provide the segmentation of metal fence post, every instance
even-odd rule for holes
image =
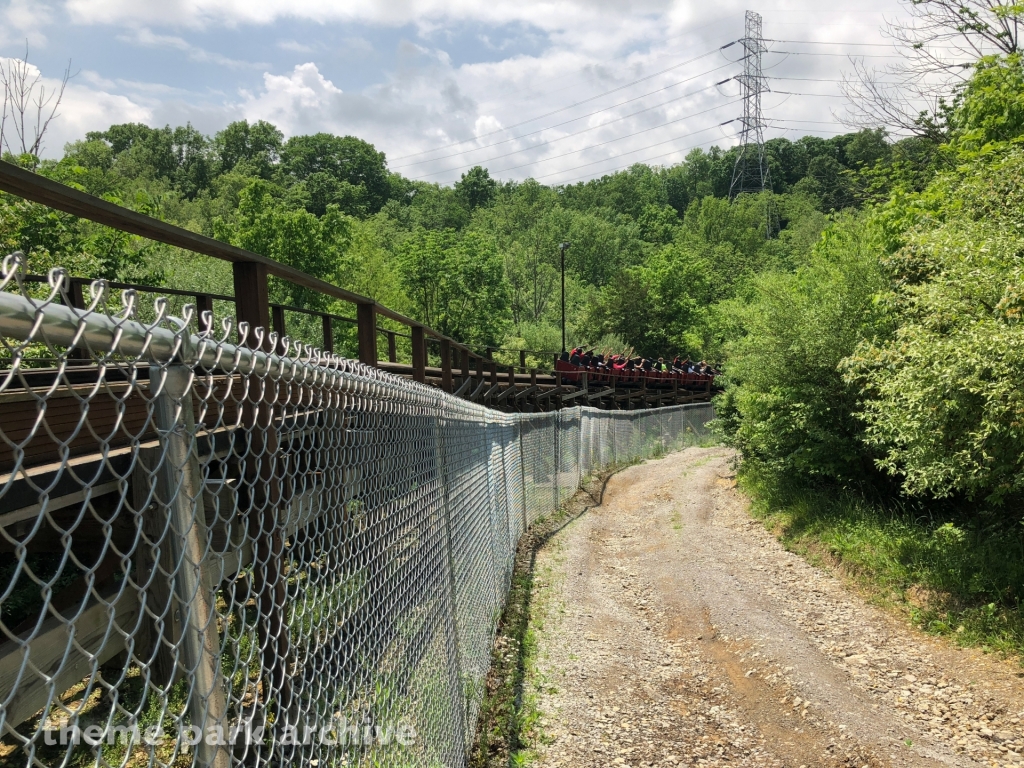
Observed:
[[[154,370],[156,381],[150,384],[159,390],[154,402],[154,417],[163,451],[162,461],[157,474],[158,491],[157,496],[166,508],[171,528],[167,540],[171,562],[175,563],[174,587],[182,612],[181,661],[191,682],[189,712],[192,726],[198,728],[203,737],[195,747],[197,765],[213,768],[227,768],[230,756],[227,747],[223,745],[226,726],[226,695],[220,667],[220,644],[213,592],[203,578],[204,556],[208,550],[202,479],[195,443],[195,425],[191,392],[192,370],[183,364],[172,364],[166,368]],[[213,729],[221,728],[220,739],[206,739]]]
[[[560,444],[560,431],[561,409],[554,411],[552,417],[552,421],[554,428],[554,448],[552,482],[554,502],[552,512],[557,511],[559,504],[559,475],[561,467]]]
[[[445,536],[444,545],[447,567],[447,590],[450,604],[448,632],[450,640],[447,644],[448,660],[448,676],[452,697],[451,706],[456,721],[454,725],[461,741],[461,751],[465,760],[468,745],[466,741],[469,737],[467,723],[468,702],[463,685],[463,669],[458,612],[458,594],[456,582],[456,570],[453,541],[454,533],[449,492],[448,459],[445,441],[445,429],[446,421],[443,413],[433,420],[436,431],[435,452],[444,513],[443,519]]]

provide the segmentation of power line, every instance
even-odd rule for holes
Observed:
[[[602,97],[625,89],[658,76],[695,62],[724,50],[735,44],[738,41],[733,41],[688,60],[596,95],[569,105],[531,118],[469,139],[454,142],[431,149],[392,158],[394,161],[422,155],[474,141],[512,129],[596,100]]]
[[[728,62],[720,66],[694,76],[601,109],[526,133],[510,137],[494,143],[455,152],[451,154],[392,167],[392,171],[432,162],[442,160],[497,146],[569,124],[619,107],[669,89],[730,66],[732,62]],[[724,84],[732,80],[733,77],[720,81],[661,103],[586,129],[590,130],[678,101],[682,99]]]
[[[576,170],[605,162],[612,161],[620,157],[649,149],[682,139],[697,135],[738,121],[737,117],[712,126],[685,134],[663,141],[633,150],[617,154],[617,155],[586,163],[573,167],[533,177],[536,179],[542,179],[562,173],[567,173]],[[682,150],[672,150],[674,151],[649,159],[655,159],[676,153]],[[634,161],[637,162],[647,162],[645,161]],[[718,139],[713,139],[710,141],[715,141]]]
[[[718,137],[704,142],[645,159],[635,161],[627,165],[601,171],[602,175],[606,175],[630,168],[638,163],[647,164],[654,160],[656,160],[683,152],[688,152],[711,143],[719,141]],[[557,183],[562,186],[574,183],[587,178],[587,174]],[[733,139],[738,137],[737,133],[723,138],[727,139]],[[611,160],[615,158],[607,158],[607,160]],[[592,178],[590,180],[596,180]]]
[[[563,157],[599,147],[636,136],[671,125],[738,103],[739,99],[719,105],[632,133],[580,148],[563,154],[532,161],[516,166],[500,169],[493,173],[498,173],[517,169]],[[413,178],[419,180],[472,167],[480,163],[475,163],[432,173]],[[509,156],[525,150],[517,151],[479,162],[487,162]],[[569,134],[566,138],[577,134]]]
[[[864,43],[842,42],[815,41],[797,40],[771,39],[765,39],[765,42],[793,44],[810,44],[819,45],[842,46],[873,47],[880,47],[893,48],[893,44],[881,43]]]
[[[767,40],[766,42],[794,44],[823,45],[837,47],[841,46],[860,47],[878,47],[887,48],[891,50],[898,51],[899,49],[895,43],[866,43],[844,42],[814,41],[798,40]],[[928,45],[922,50],[929,51],[939,51],[962,52],[966,49],[961,47],[951,46]]]
[[[769,50],[768,53],[777,54],[812,56],[845,57],[853,55],[849,53],[818,52],[816,51],[799,51],[777,50]],[[883,58],[890,59],[895,58],[902,59],[907,57],[896,54],[856,54],[856,58]]]
[[[806,93],[772,90],[771,93],[795,96],[814,97],[837,98],[846,98],[844,94],[822,94]]]

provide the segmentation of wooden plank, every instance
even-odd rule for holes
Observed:
[[[47,498],[46,508],[47,512],[52,512],[85,502],[87,496],[91,499],[96,499],[106,494],[118,491],[121,482],[115,481],[101,484],[91,488],[62,496]],[[22,521],[36,517],[43,509],[43,503],[38,503],[16,510],[0,514],[0,527],[6,527]]]
[[[458,389],[453,393],[457,397],[466,397],[467,393],[472,386],[475,381],[470,377],[466,377]]]
[[[45,621],[37,635],[29,641],[33,630],[29,630],[18,637],[21,642],[9,641],[0,646],[0,691],[16,691],[6,706],[6,727],[12,728],[39,712],[50,700],[51,689],[55,699],[69,688],[96,671],[99,666],[127,648],[121,633],[109,628],[111,620],[125,633],[130,635],[137,624],[141,609],[137,591],[124,581],[120,595],[113,589],[104,593],[105,601],[93,601],[78,615],[52,616]],[[20,676],[26,651],[32,666],[41,672],[26,667],[24,676]]]
[[[539,387],[536,385],[531,385],[531,386],[517,393],[514,400],[520,400],[524,399],[533,394],[539,391]]]

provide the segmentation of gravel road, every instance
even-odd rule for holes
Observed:
[[[539,663],[530,684],[538,690],[545,744],[538,745],[541,766],[661,766],[684,765],[829,766],[1024,766],[1024,673],[1021,666],[928,637],[862,600],[832,575],[785,551],[774,537],[748,515],[745,500],[734,488],[731,452],[721,448],[694,448],[618,472],[608,483],[602,503],[566,527],[538,553]]]

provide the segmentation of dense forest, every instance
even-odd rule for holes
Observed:
[[[288,137],[268,122],[233,122],[211,138],[189,127],[115,125],[68,145],[59,161],[11,158],[55,179],[182,226],[254,250],[376,299],[469,344],[551,351],[559,348],[558,243],[572,241],[567,254],[570,341],[712,360],[724,368],[727,388],[718,401],[720,434],[743,453],[743,478],[768,506],[817,531],[832,553],[892,575],[894,587],[923,582],[938,597],[921,615],[926,626],[1021,648],[1024,636],[1019,600],[1024,586],[1024,329],[1024,67],[1017,51],[979,58],[951,100],[937,114],[922,114],[919,135],[892,141],[884,129],[866,129],[828,138],[772,139],[766,146],[774,192],[728,198],[737,149],[694,150],[678,166],[641,166],[566,187],[496,180],[478,166],[451,187],[410,180],[388,170],[387,158],[365,139],[324,134]],[[36,274],[60,263],[75,274],[231,294],[230,267],[98,227],[6,195],[0,195],[0,236],[4,250],[22,249]],[[275,282],[276,301],[325,309],[324,298]],[[829,493],[832,523],[806,519],[809,494]],[[850,544],[855,529],[868,543]],[[1015,4],[1002,15],[1024,16]]]
[[[363,139],[320,134],[288,138],[270,123],[242,121],[208,138],[190,127],[152,128],[139,124],[116,125],[67,146],[62,160],[42,162],[39,172],[102,197],[272,257],[374,298],[455,338],[475,345],[547,351],[559,349],[559,243],[567,240],[568,333],[573,343],[609,343],[645,354],[684,354],[721,360],[730,325],[721,318],[722,302],[745,294],[754,275],[770,270],[792,270],[806,261],[830,214],[877,197],[891,174],[922,175],[933,163],[933,152],[917,138],[889,144],[883,131],[867,131],[829,138],[775,139],[767,146],[776,195],[728,200],[737,149],[693,150],[682,164],[667,168],[639,166],[589,182],[559,187],[493,180],[485,168],[472,168],[452,188],[414,181],[389,172],[385,156]],[[5,248],[25,250],[31,270],[39,273],[58,261],[82,275],[231,294],[230,268],[129,238],[4,197],[0,199],[0,232]],[[321,299],[278,285],[275,300],[305,307]],[[766,240],[764,223],[770,210],[779,236]]]

